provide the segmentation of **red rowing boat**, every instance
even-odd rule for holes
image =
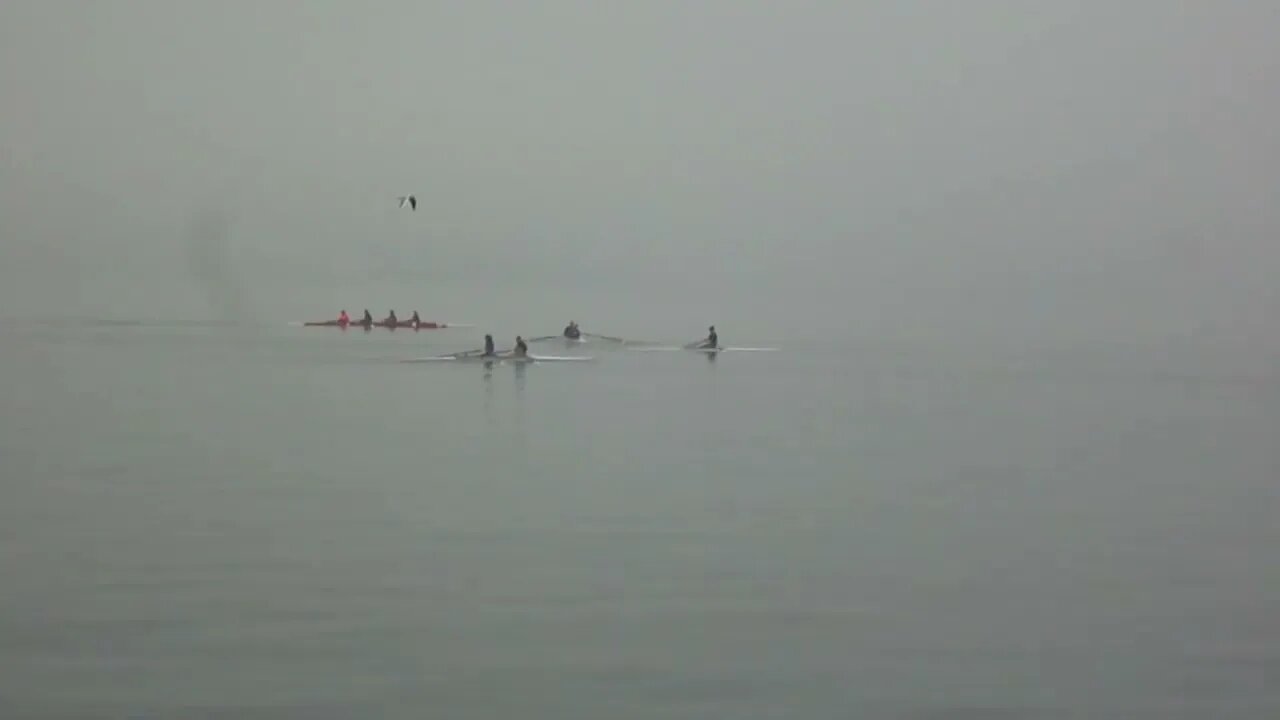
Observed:
[[[416,323],[410,320],[393,324],[382,321],[377,321],[372,323],[352,322],[345,324],[337,320],[322,321],[304,322],[303,325],[307,327],[335,327],[344,328],[348,327],[369,329],[376,327],[394,330],[399,329],[425,330],[434,329],[448,329],[451,325],[441,322],[420,321]]]

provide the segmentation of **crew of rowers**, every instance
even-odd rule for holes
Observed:
[[[495,349],[495,343],[491,334],[485,334],[483,357],[496,357],[498,354]],[[527,343],[521,336],[517,336],[515,346],[511,355],[518,357],[527,357],[528,353]]]
[[[367,328],[375,325],[375,324],[389,328],[394,328],[402,325],[416,329],[424,325],[435,327],[435,323],[422,323],[418,312],[414,311],[410,319],[402,322],[397,317],[394,310],[390,310],[388,316],[380,322],[375,322],[369,310],[365,309],[361,320],[356,324]],[[346,310],[344,308],[340,313],[337,321],[339,326],[346,327],[352,324]]]
[[[708,336],[704,339],[690,345],[701,349],[719,348],[718,337],[715,326],[710,326]],[[572,321],[564,328],[563,335],[566,339],[577,340],[582,337],[582,333],[576,321]],[[513,354],[519,357],[527,357],[527,343],[521,336],[517,336]],[[496,356],[494,341],[492,335],[486,334],[483,356]],[[401,324],[397,318],[394,310],[390,310],[388,317],[378,324],[390,328],[395,328]],[[369,310],[365,308],[363,317],[358,324],[367,328],[372,327],[375,323]],[[414,311],[412,317],[403,324],[407,327],[417,328],[422,324],[418,312]],[[352,323],[344,308],[338,316],[338,324],[344,328]]]

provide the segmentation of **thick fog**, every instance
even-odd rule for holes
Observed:
[[[1191,342],[1219,348],[1273,347],[1280,210],[1271,199],[1280,185],[1280,5],[1248,2],[832,2],[463,3],[21,2],[0,4],[0,315],[282,322],[389,308],[513,331],[555,330],[570,318],[603,331],[703,328],[710,321],[743,333],[986,340],[1052,345],[1075,342]],[[405,192],[420,198],[416,213],[396,207]]]

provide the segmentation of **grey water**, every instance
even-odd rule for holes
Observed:
[[[0,494],[0,710],[14,718],[203,717],[964,717],[1269,717],[1280,711],[1276,486],[1277,375],[1190,369],[1153,353],[1062,364],[1047,356],[970,362],[815,340],[764,353],[634,352],[596,343],[554,354],[592,354],[594,362],[517,366],[399,364],[398,360],[473,345],[476,331],[368,332],[324,328],[9,322],[0,349]]]

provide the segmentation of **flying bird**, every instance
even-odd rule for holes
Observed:
[[[399,197],[399,207],[403,209],[406,205],[410,205],[411,211],[416,211],[416,197],[413,195],[408,195]]]

